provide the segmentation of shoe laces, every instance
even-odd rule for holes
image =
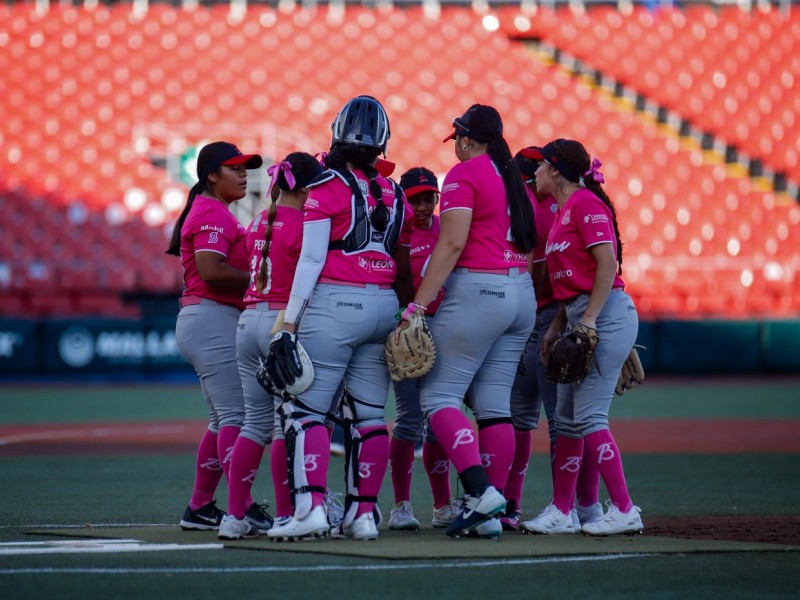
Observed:
[[[267,504],[262,504],[254,503],[251,506],[251,510],[253,510],[262,518],[271,522],[275,521],[272,516],[265,510],[270,506]]]

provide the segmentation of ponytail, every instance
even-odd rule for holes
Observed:
[[[190,190],[185,206],[178,218],[173,229],[170,242],[165,254],[176,256],[180,256],[181,238],[181,233],[182,227],[190,211],[196,196],[204,190],[204,184],[198,181]]]
[[[267,223],[264,239],[264,245],[262,249],[262,258],[259,271],[256,280],[256,288],[259,294],[263,292],[267,282],[269,274],[269,270],[267,265],[271,244],[271,240],[273,233],[273,225],[277,215],[277,204],[276,199],[273,199],[268,210]]]
[[[523,177],[512,156],[506,140],[499,134],[488,143],[487,151],[494,164],[499,170],[505,186],[507,201],[511,218],[511,233],[514,244],[526,255],[533,250],[536,240],[536,230],[532,204],[524,183]]]

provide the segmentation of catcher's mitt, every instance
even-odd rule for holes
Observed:
[[[554,344],[549,356],[547,366],[547,379],[552,383],[578,383],[590,373],[593,362],[594,352],[600,339],[596,329],[579,324],[575,328],[560,337]]]
[[[622,367],[615,391],[616,395],[622,395],[627,391],[631,389],[638,384],[640,385],[644,383],[645,374],[637,349],[638,348],[646,349],[642,346],[634,346]]]
[[[408,322],[409,326],[402,330],[396,329],[388,334],[385,344],[385,355],[390,376],[394,382],[422,377],[432,369],[436,358],[436,351],[435,344],[424,315],[424,308],[411,304],[408,309],[404,310],[400,319]]]
[[[267,376],[274,391],[280,393],[285,392],[292,396],[302,393],[311,385],[314,375],[314,370],[309,356],[294,334],[284,331],[280,331],[273,336],[266,361],[265,368]]]

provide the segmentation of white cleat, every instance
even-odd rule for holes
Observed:
[[[454,498],[450,503],[438,509],[434,507],[431,523],[432,527],[437,528],[444,528],[449,526],[460,515],[461,509],[461,503]]]
[[[588,523],[582,526],[583,533],[594,536],[606,536],[622,534],[634,534],[643,532],[643,524],[640,515],[640,511],[639,507],[634,506],[627,512],[623,513],[617,507],[612,504],[603,518],[592,523]]]
[[[324,537],[328,534],[330,527],[327,518],[325,509],[323,504],[313,508],[311,512],[303,519],[299,520],[293,517],[288,523],[278,526],[277,524],[267,532],[268,539],[278,541],[292,541],[304,539],[312,539]]]
[[[378,540],[379,534],[372,513],[365,513],[358,517],[347,527],[343,527],[343,534],[346,539],[363,540],[361,541],[372,540]]]
[[[241,520],[237,519],[232,515],[226,514],[221,521],[218,532],[218,538],[224,540],[236,540],[246,538],[253,538],[258,537],[259,532],[246,518]]]
[[[499,539],[503,531],[503,528],[499,518],[492,518],[480,524],[467,532],[466,537],[475,537],[483,539],[490,539],[495,540]]]
[[[410,501],[401,501],[392,509],[388,524],[389,529],[394,530],[403,530],[416,531],[420,529],[420,522],[414,516],[412,507]]]
[[[551,502],[540,515],[531,520],[522,522],[519,527],[526,532],[532,533],[551,534],[574,534],[578,532],[575,526],[572,515],[563,513]]]
[[[602,519],[604,515],[602,506],[600,502],[597,502],[588,506],[583,506],[578,503],[576,506],[576,511],[581,525],[598,521]]]

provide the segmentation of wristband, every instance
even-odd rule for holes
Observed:
[[[398,322],[404,320],[408,320],[409,316],[416,313],[420,312],[424,313],[427,311],[427,307],[422,305],[410,302],[407,307],[395,314],[395,318]]]

